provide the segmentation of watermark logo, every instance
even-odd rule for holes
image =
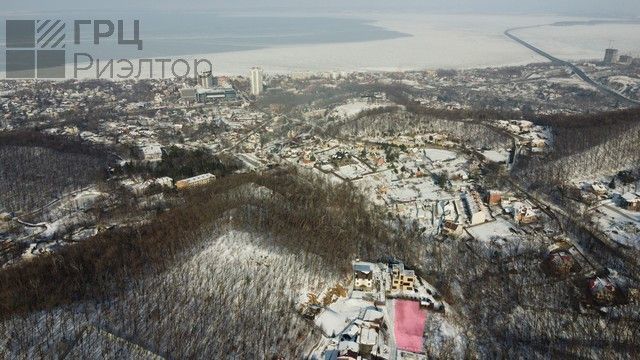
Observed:
[[[37,78],[41,79],[48,78],[65,78],[65,65],[66,61],[65,44],[65,21],[47,18],[47,20],[6,20],[6,77],[11,79],[22,78],[32,79]]]
[[[68,77],[75,78],[108,78],[115,79],[167,77],[189,77],[200,73],[199,66],[204,64],[208,66],[204,71],[212,71],[213,65],[208,59],[193,59],[193,67],[186,59],[150,58],[136,56],[136,60],[127,59],[101,58],[82,49],[81,44],[88,39],[80,35],[90,30],[93,45],[104,46],[114,46],[114,42],[104,44],[99,40],[117,36],[117,46],[134,46],[138,53],[143,50],[143,42],[140,36],[140,20],[134,20],[125,27],[125,20],[73,20],[68,28],[64,20],[54,19],[43,20],[6,20],[6,79],[63,79]],[[73,74],[67,74],[66,67],[67,59],[73,60]],[[73,42],[66,43],[66,28],[73,32]],[[125,36],[126,30],[132,31],[129,37]]]

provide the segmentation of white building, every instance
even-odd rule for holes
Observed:
[[[356,262],[351,266],[353,266],[354,276],[354,289],[361,291],[373,291],[373,264],[364,262]]]
[[[253,67],[250,72],[251,90],[251,94],[255,96],[260,96],[263,92],[263,72],[262,68],[257,67]]]

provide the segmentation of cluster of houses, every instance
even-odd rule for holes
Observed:
[[[559,240],[548,247],[541,264],[542,269],[549,275],[556,278],[565,279],[576,277],[584,284],[584,304],[597,307],[605,307],[626,304],[629,300],[629,290],[626,281],[622,278],[614,271],[604,268],[602,269],[590,270],[591,266],[589,263],[573,244],[565,240]]]
[[[179,92],[180,81],[168,80],[164,81],[148,81],[149,90],[142,91],[136,84],[129,82],[104,82],[90,88],[79,81],[68,82],[59,86],[55,83],[41,84],[47,88],[36,97],[20,96],[18,91],[4,91],[0,97],[0,106],[4,115],[0,121],[0,129],[20,129],[25,123],[42,129],[48,134],[80,138],[85,143],[109,146],[124,145],[136,149],[133,159],[138,161],[155,162],[161,159],[160,144],[180,145],[192,148],[205,148],[215,152],[236,145],[243,151],[252,152],[260,147],[260,138],[246,135],[266,119],[266,113],[246,107],[245,101],[222,102],[214,106],[197,105],[185,106],[176,100]],[[149,98],[149,92],[154,95],[151,101],[130,101],[125,98]],[[84,119],[92,115],[96,118],[74,125],[75,118]],[[94,104],[91,109],[87,108],[88,103]],[[99,117],[102,112],[110,116]],[[47,103],[47,107],[42,107],[41,103]]]
[[[440,228],[440,233],[453,237],[457,237],[463,234],[464,227],[472,227],[494,221],[491,214],[497,214],[494,209],[498,209],[503,214],[510,216],[515,223],[522,225],[532,224],[540,221],[540,213],[538,209],[528,201],[510,197],[503,198],[503,192],[496,190],[488,190],[483,192],[473,189],[465,189],[461,194],[459,199],[444,201],[439,201],[436,210],[436,215],[441,215]],[[463,213],[466,217],[466,221],[464,220]]]
[[[456,237],[462,234],[464,225],[473,226],[482,224],[489,220],[489,216],[486,207],[482,201],[482,197],[478,191],[470,189],[466,189],[460,193],[460,196],[451,200],[438,201],[435,210],[435,216],[439,217],[440,221],[440,232],[444,234]]]
[[[479,191],[471,178],[479,173],[479,164],[448,148],[453,144],[445,145],[446,139],[435,134],[419,134],[412,136],[382,137],[373,144],[354,141],[352,145],[340,140],[315,141],[312,149],[301,151],[300,160],[297,164],[343,181],[351,181],[370,194],[373,202],[388,208],[390,213],[418,224],[425,232],[455,237],[463,236],[465,227],[478,226],[495,220],[494,215],[503,214],[512,218],[515,223],[522,225],[538,223],[541,217],[538,208],[530,202],[509,196],[504,198],[502,192],[495,190]],[[519,133],[525,132],[536,133],[543,131],[529,122],[515,122]],[[437,138],[440,144],[434,146],[424,144],[435,144]]]
[[[329,351],[329,359],[342,360],[355,360],[368,359],[385,360],[390,359],[390,348],[382,339],[381,332],[384,331],[384,313],[373,308],[368,308],[344,330],[334,351]]]
[[[537,125],[527,120],[498,120],[496,122],[497,126],[511,133],[517,140],[517,145],[521,147],[528,152],[534,154],[538,154],[547,152],[551,150],[553,140],[550,128],[545,126]]]
[[[155,186],[164,189],[170,189],[174,187],[174,182],[172,178],[168,177],[160,177],[157,178],[140,181],[133,179],[126,179],[120,182],[126,189],[137,195],[141,195]],[[196,176],[175,181],[175,188],[179,190],[187,189],[207,184],[216,179],[215,175],[209,173],[205,173]]]
[[[418,341],[420,349],[407,349],[403,342],[405,335],[402,328],[405,320],[393,315],[395,310],[397,315],[397,307],[414,304],[412,309],[422,320],[416,324],[423,326],[418,330],[418,336],[422,339],[426,312],[431,311],[445,312],[445,303],[440,300],[440,296],[434,288],[416,275],[414,271],[406,268],[402,262],[376,263],[356,261],[352,264],[353,272],[353,282],[347,298],[341,298],[319,310],[315,311],[311,317],[322,330],[327,338],[320,342],[317,353],[310,358],[337,360],[356,360],[365,359],[378,360],[401,359],[427,359],[422,352],[422,340]],[[409,317],[409,321],[416,320]]]
[[[611,199],[616,201],[619,207],[631,211],[640,211],[640,191],[636,190],[629,190],[620,192],[613,188],[598,181],[593,182],[583,182],[576,187],[570,187],[567,191],[569,196],[577,200],[584,202],[588,204],[595,203],[602,200]],[[611,183],[611,185],[615,185],[615,178]]]
[[[444,304],[434,300],[434,296],[438,297],[437,293],[431,286],[425,286],[426,283],[416,275],[414,270],[406,269],[403,263],[400,262],[387,264],[379,264],[356,261],[353,265],[354,281],[353,290],[363,294],[357,294],[357,296],[375,295],[376,303],[382,305],[387,298],[393,299],[395,298],[412,299],[420,302],[422,306],[431,309],[444,310]]]
[[[621,171],[609,181],[577,182],[563,188],[565,196],[583,205],[590,215],[590,224],[594,229],[614,242],[639,249],[640,245],[640,183],[636,174],[629,171]]]

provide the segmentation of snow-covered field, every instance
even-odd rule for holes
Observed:
[[[425,156],[433,162],[440,161],[447,161],[452,160],[457,158],[457,154],[455,152],[448,150],[432,148],[428,149],[427,148],[424,152]]]
[[[487,67],[492,66],[518,65],[546,60],[505,37],[503,31],[511,27],[554,23],[558,21],[582,19],[550,16],[480,15],[381,14],[363,15],[375,20],[374,24],[388,29],[410,34],[411,37],[355,43],[305,45],[240,52],[223,53],[214,57],[217,71],[243,74],[253,65],[260,64],[266,71],[274,72],[385,70],[392,71],[422,69]],[[524,30],[518,34],[562,58],[572,59],[601,58],[611,39],[615,40],[615,46],[626,52],[637,54],[640,50],[640,25],[623,25],[609,24],[592,26],[546,27]]]
[[[325,309],[314,319],[314,323],[320,328],[327,337],[332,337],[339,334],[354,320],[358,318],[365,309],[374,307],[373,302],[360,299],[348,298],[340,298]]]
[[[479,243],[478,251],[481,251],[486,257],[497,252],[510,256],[514,256],[529,251],[537,246],[537,242],[533,238],[522,233],[520,229],[503,217],[499,217],[494,221],[485,223],[480,225],[467,228],[468,233],[472,235]]]
[[[367,173],[372,171],[362,164],[358,162],[358,163],[341,166],[335,173],[345,179],[350,179],[350,180],[358,178],[362,176]]]
[[[481,15],[386,14],[364,14],[358,16],[375,20],[373,24],[387,29],[410,34],[410,37],[354,43],[299,45],[241,52],[233,52],[218,54],[214,57],[217,70],[224,73],[246,73],[247,69],[257,64],[263,66],[267,72],[346,71],[378,70],[383,71],[392,71],[446,68],[467,68],[524,64],[544,60],[542,58],[504,36],[503,31],[507,28],[526,25],[545,24],[569,19],[560,17]],[[584,48],[576,48],[575,53],[580,56],[585,52]]]
[[[381,107],[393,105],[392,103],[372,104],[365,101],[356,101],[341,105],[335,108],[333,113],[337,116],[343,118],[349,118],[357,115],[363,111],[368,110],[379,108]]]
[[[503,219],[499,219],[495,221],[487,223],[477,226],[468,228],[468,232],[478,240],[484,242],[490,242],[494,239],[499,238],[511,238],[514,234],[511,230],[514,226],[510,223]]]

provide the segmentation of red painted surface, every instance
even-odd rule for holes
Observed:
[[[426,311],[420,308],[419,302],[407,300],[394,300],[394,333],[397,347],[402,350],[413,352],[423,352],[423,336],[424,328],[427,316]]]

